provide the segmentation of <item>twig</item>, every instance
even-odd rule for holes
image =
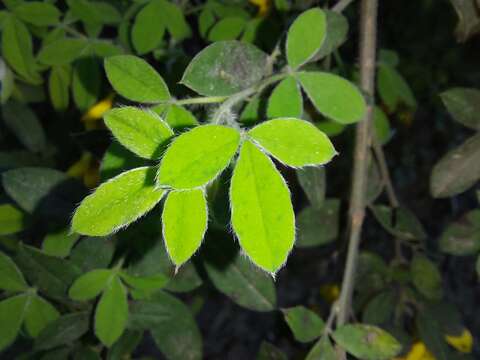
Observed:
[[[339,0],[337,4],[334,5],[331,9],[332,11],[340,13],[341,12],[351,4],[354,0]]]
[[[377,136],[375,134],[373,137],[373,150],[377,159],[381,176],[385,186],[388,199],[389,199],[390,205],[394,208],[399,208],[399,202],[395,192],[386,160],[382,145],[380,143]]]
[[[348,320],[354,286],[356,267],[362,227],[365,214],[366,201],[365,197],[368,171],[368,152],[371,139],[371,120],[373,112],[373,104],[371,101],[367,106],[366,114],[363,120],[357,125],[352,186],[349,214],[349,241],[345,272],[343,277],[342,288],[339,301],[339,311],[337,317],[337,326],[345,324]],[[360,80],[361,86],[369,98],[374,99],[376,49],[378,0],[362,0],[361,5],[360,34]]]

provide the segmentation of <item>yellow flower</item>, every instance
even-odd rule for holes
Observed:
[[[110,110],[112,107],[114,95],[112,94],[100,101],[94,105],[83,115],[82,120],[82,121],[86,123],[86,124],[88,128],[88,123],[94,121],[101,119],[106,111]]]
[[[472,352],[473,344],[473,338],[471,332],[467,329],[465,328],[460,335],[455,336],[451,335],[446,335],[445,338],[446,342],[457,350],[463,353],[470,353]]]
[[[268,13],[271,7],[271,0],[249,0],[250,3],[257,6],[258,7],[258,11],[257,16],[260,17],[265,17]]]
[[[327,285],[322,285],[320,288],[320,294],[328,303],[332,303],[337,300],[340,294],[340,289],[338,285],[336,284],[325,284]]]
[[[91,154],[84,152],[80,159],[69,167],[66,172],[69,176],[83,180],[84,185],[89,188],[93,188],[97,186],[100,180],[98,164],[96,162],[93,158]]]
[[[435,360],[435,358],[432,353],[428,350],[423,342],[417,341],[412,346],[408,354],[403,357],[399,357],[391,360]]]

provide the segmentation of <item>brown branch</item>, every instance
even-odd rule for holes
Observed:
[[[361,4],[360,35],[360,84],[362,89],[366,94],[369,101],[364,119],[356,126],[356,137],[353,174],[349,213],[349,240],[347,257],[339,303],[339,311],[337,317],[337,327],[344,324],[348,321],[354,285],[357,259],[358,255],[362,228],[365,214],[366,201],[365,197],[368,171],[368,155],[371,138],[371,122],[373,111],[375,76],[377,25],[378,0],[362,0]]]

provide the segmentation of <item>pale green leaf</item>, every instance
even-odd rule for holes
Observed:
[[[94,193],[85,198],[77,209],[73,217],[72,224],[72,228],[75,232],[86,235],[97,236],[105,236],[133,222],[153,208],[159,202],[165,192],[160,189],[155,189],[154,179],[155,177],[155,169],[148,167],[141,167],[123,173],[99,186]]]
[[[58,24],[60,15],[60,11],[53,5],[48,3],[37,1],[33,1],[31,2],[26,2],[21,4],[14,9],[14,13],[22,20],[37,26],[43,26],[54,25]]]
[[[250,141],[245,141],[243,145],[232,177],[230,193],[232,216],[232,224],[241,246],[245,252],[256,265],[271,273],[275,273],[286,261],[288,255],[293,246],[295,238],[295,219],[288,188],[284,180],[270,159]]]
[[[102,292],[112,279],[115,274],[113,270],[105,269],[96,269],[98,270],[93,270],[82,275],[81,277],[77,278],[70,288],[69,291],[69,297],[74,300],[81,301],[89,300],[95,298]]]
[[[163,79],[147,62],[140,58],[130,55],[120,55],[111,57],[105,59],[105,70],[108,78],[114,89],[122,96],[130,100],[145,103],[153,103],[168,100],[170,97],[169,91]]]
[[[467,88],[452,88],[440,94],[442,100],[447,109],[455,120],[468,127],[476,130],[480,130],[480,90]]]
[[[387,143],[391,136],[391,130],[389,120],[387,116],[381,108],[377,106],[374,107],[373,120],[374,130],[378,140],[383,145]]]
[[[104,116],[105,123],[119,142],[138,156],[148,159],[158,159],[163,151],[166,142],[173,136],[173,132],[167,124],[156,114],[152,111],[142,110],[141,108],[130,107],[124,107],[112,109]]]
[[[95,334],[105,346],[110,347],[123,333],[127,324],[128,318],[128,311],[127,292],[119,277],[115,276],[111,280],[101,297],[96,309],[95,318]]]
[[[305,91],[315,107],[321,114],[341,124],[347,124],[360,121],[364,116],[366,109],[366,104],[364,99],[358,88],[348,81],[334,74],[318,72],[303,72],[296,75]]]
[[[87,110],[88,109],[97,102],[100,94],[101,86],[101,80],[103,76],[99,65],[96,59],[92,57],[86,57],[76,61],[73,69],[72,92],[74,101],[80,111]]]
[[[220,41],[212,44],[198,53],[190,63],[184,73],[181,83],[202,95],[209,96],[228,96],[245,89],[258,82],[265,75],[267,59],[267,55],[253,45],[236,41]]]
[[[0,326],[0,351],[4,349],[14,341],[18,334],[23,321],[28,300],[28,295],[19,295],[7,299],[0,302],[0,322],[3,326]]]
[[[0,207],[0,235],[4,235],[13,234],[21,231],[25,229],[27,219],[24,213],[14,206],[10,204],[2,204]]]
[[[328,163],[336,154],[334,147],[326,135],[315,127],[312,123],[302,120],[290,118],[282,118],[267,121],[257,126],[248,132],[248,135],[265,150],[281,162],[289,166],[296,167],[300,167],[312,165],[322,165]]]
[[[321,47],[325,39],[327,27],[327,21],[325,13],[320,8],[314,8],[306,11],[299,15],[290,27],[287,35],[286,50],[287,61],[291,68],[296,69],[310,60]]]
[[[26,26],[18,19],[14,16],[10,15],[6,19],[3,25],[2,34],[2,55],[12,69],[13,69],[27,81],[34,84],[39,84],[42,80],[36,69],[37,67],[33,55],[33,48],[31,36]]]
[[[269,98],[267,109],[267,116],[270,120],[272,118],[288,117],[301,118],[303,111],[303,100],[300,87],[294,77],[287,77],[276,86]]]
[[[157,48],[160,44],[163,38],[165,31],[165,24],[161,15],[163,11],[163,2],[156,0],[150,2],[139,11],[136,16],[131,31],[131,37],[134,48],[138,54],[145,54]]]
[[[321,336],[325,325],[324,321],[313,311],[302,306],[297,306],[290,308],[282,309],[285,320],[289,326],[296,340],[302,342],[309,342]]]
[[[170,146],[165,153],[159,167],[157,178],[157,185],[177,189],[190,189],[202,186],[213,180],[227,167],[237,150],[240,140],[240,135],[238,131],[232,128],[218,125],[206,125],[199,126],[175,138]]]
[[[63,258],[67,257],[70,253],[71,249],[77,240],[79,239],[80,235],[75,233],[71,233],[69,228],[63,228],[48,233],[45,237],[42,244],[42,251],[47,255],[59,257]]]
[[[41,297],[34,294],[31,294],[29,298],[27,307],[25,315],[25,327],[28,333],[31,337],[36,338],[44,328],[58,318],[60,314],[56,308],[47,301]]]
[[[71,63],[76,59],[87,53],[87,50],[89,46],[88,40],[81,38],[63,38],[45,45],[40,51],[37,57],[40,62],[47,65],[65,65]]]
[[[238,38],[243,31],[246,25],[246,20],[241,17],[234,16],[230,17],[226,17],[217,22],[210,30],[208,34],[208,40],[212,42],[218,41],[233,40]]]
[[[0,289],[8,291],[25,291],[28,287],[28,286],[22,274],[14,262],[8,256],[1,252],[0,253]]]
[[[68,106],[69,102],[69,89],[71,81],[71,66],[54,66],[50,73],[48,85],[50,97],[53,106],[57,111],[61,111],[65,110]]]
[[[384,360],[393,358],[400,352],[401,346],[395,338],[385,331],[375,326],[359,324],[348,324],[340,327],[335,330],[332,335],[336,343],[357,358],[368,360]]]
[[[168,194],[164,207],[162,216],[163,234],[167,251],[171,259],[176,266],[180,266],[190,258],[197,250],[200,246],[207,228],[208,217],[206,200],[203,190],[196,189],[187,191],[173,191]]]

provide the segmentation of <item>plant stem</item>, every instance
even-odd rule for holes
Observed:
[[[380,173],[386,189],[387,196],[389,200],[390,204],[393,208],[399,208],[399,202],[395,192],[386,160],[382,145],[380,143],[377,136],[373,136],[373,150],[377,159],[379,166]]]
[[[223,96],[213,96],[209,97],[200,97],[192,98],[188,99],[176,100],[171,101],[171,103],[178,105],[189,105],[202,104],[219,103],[224,101],[229,97]]]
[[[362,0],[360,17],[360,84],[362,89],[371,101],[367,106],[365,117],[356,127],[356,137],[353,174],[349,213],[349,240],[346,264],[339,301],[339,309],[337,317],[337,327],[347,323],[350,310],[356,272],[356,266],[359,249],[362,227],[364,219],[366,202],[365,198],[368,173],[368,152],[371,139],[371,120],[373,112],[374,87],[375,83],[376,43],[378,0]]]
[[[355,0],[339,0],[331,9],[332,11],[340,13],[341,12],[353,2]]]

